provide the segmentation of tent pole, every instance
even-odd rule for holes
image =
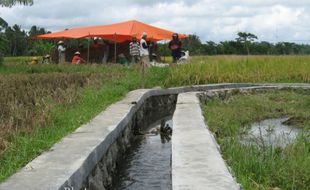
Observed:
[[[116,56],[117,52],[116,39],[116,32],[114,35],[114,63],[116,63],[117,55]]]
[[[90,51],[90,36],[88,39],[88,45],[87,58],[87,63],[89,63]]]

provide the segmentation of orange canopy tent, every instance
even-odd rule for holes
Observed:
[[[174,32],[163,29],[146,24],[135,20],[128,21],[114,24],[107,25],[95,26],[75,28],[59,32],[56,32],[37,36],[35,39],[63,39],[70,38],[75,39],[89,37],[100,37],[100,38],[117,42],[122,42],[126,41],[131,40],[132,36],[136,36],[139,40],[143,32],[147,32],[149,41],[159,41],[164,40],[171,39],[171,37]],[[179,38],[182,39],[186,38],[187,36],[183,34],[179,34]]]

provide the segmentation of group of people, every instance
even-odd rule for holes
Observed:
[[[42,64],[50,64],[51,62],[51,56],[48,54],[44,56],[43,57],[41,61]],[[33,57],[31,60],[30,64],[34,65],[39,64],[39,58],[37,57]]]
[[[66,46],[65,48],[64,43],[63,41],[59,41],[58,44],[58,49],[57,47],[58,53],[59,63],[65,63],[65,56]],[[71,64],[82,64],[87,62],[81,57],[81,53],[78,51],[77,50],[74,54],[73,58],[72,59]]]
[[[150,57],[151,59],[152,55],[150,52],[151,46],[152,48],[152,43],[148,44],[147,39],[147,34],[148,33],[144,32],[141,37],[140,44],[138,41],[136,36],[133,36],[132,39],[131,43],[129,44],[130,54],[132,59],[131,62],[134,63],[138,63],[139,61],[147,67],[151,66],[150,65]],[[181,53],[182,47],[182,43],[179,39],[178,34],[176,34],[176,33],[172,35],[172,39],[169,43],[169,48],[171,51],[173,59],[174,64],[175,63],[180,59],[182,55]]]
[[[150,59],[151,61],[153,56],[152,49],[154,49],[154,42],[149,42],[148,40],[148,36],[146,32],[143,32],[142,36],[140,41],[139,42],[136,36],[132,36],[132,40],[129,45],[129,53],[131,57],[131,63],[137,63],[141,62],[145,67],[150,67]],[[172,40],[170,41],[168,46],[171,51],[171,54],[173,58],[173,62],[176,63],[181,57],[182,43],[179,38],[177,33],[172,34]],[[65,56],[66,48],[63,41],[59,41],[57,51],[58,49],[58,62],[61,63],[65,63]],[[73,56],[71,62],[71,64],[82,64],[87,62],[81,57],[81,53],[78,51],[76,51]],[[103,59],[106,63],[107,61],[107,55],[106,51]],[[96,38],[94,41],[94,45],[101,45],[97,43]]]

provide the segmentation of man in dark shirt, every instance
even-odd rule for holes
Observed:
[[[175,64],[181,57],[181,52],[182,44],[178,37],[178,33],[177,35],[176,33],[172,35],[172,39],[169,43],[169,49],[170,49],[172,53],[173,61]]]

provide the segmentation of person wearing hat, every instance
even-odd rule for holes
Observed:
[[[129,44],[130,54],[132,58],[132,59],[131,63],[134,64],[134,63],[138,63],[140,56],[140,46],[138,41],[137,40],[136,36],[133,36],[132,38],[132,42]]]
[[[65,63],[65,54],[66,48],[64,46],[64,42],[63,41],[59,41],[58,44],[58,48],[59,62],[57,63]]]
[[[50,55],[48,54],[44,56],[42,62],[42,64],[50,64],[51,63],[50,59]]]
[[[169,48],[171,51],[173,59],[173,62],[176,63],[181,57],[181,52],[182,44],[180,40],[179,41],[178,33],[177,35],[176,33],[172,35],[172,39],[169,43]]]
[[[80,52],[77,51],[77,53],[76,51],[74,55],[71,63],[74,64],[82,64],[87,62],[80,56]]]
[[[145,32],[143,32],[140,42],[140,51],[141,61],[144,67],[150,67],[149,58],[149,47],[146,40],[147,38],[147,33]]]
[[[33,57],[31,61],[31,64],[34,65],[38,64],[38,58],[37,57]]]

